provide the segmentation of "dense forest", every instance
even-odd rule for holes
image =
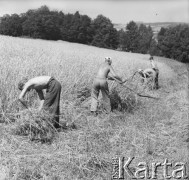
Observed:
[[[167,57],[183,62],[189,62],[189,24],[182,24],[172,27],[164,28],[162,27],[155,39],[152,28],[143,24],[139,25],[133,21],[130,21],[123,30],[119,30],[115,29],[113,24],[110,19],[102,15],[98,15],[95,19],[92,19],[86,15],[81,15],[78,11],[74,14],[65,14],[61,11],[51,11],[47,6],[43,6],[34,10],[29,10],[25,13],[19,14],[5,15],[0,18],[0,34],[18,37],[36,38],[50,40],[60,40],[85,44],[99,47],[112,49],[136,53],[148,54]]]

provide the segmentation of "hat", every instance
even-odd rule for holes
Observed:
[[[18,89],[22,91],[24,87],[24,86],[28,80],[27,76],[26,78],[25,76],[18,84]]]
[[[153,56],[150,56],[149,60],[153,60]]]
[[[111,57],[105,57],[105,60],[112,60]]]

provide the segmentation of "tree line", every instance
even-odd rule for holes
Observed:
[[[147,54],[168,57],[183,62],[189,62],[189,26],[186,24],[178,25],[174,27],[162,28],[155,39],[152,28],[143,24],[139,25],[133,21],[130,21],[126,26],[124,30],[116,30],[110,19],[102,15],[98,15],[95,19],[92,19],[86,15],[81,15],[78,11],[74,14],[65,14],[61,11],[51,11],[47,6],[43,6],[34,10],[29,10],[25,13],[20,14],[4,15],[0,20],[0,34],[18,37],[26,37],[43,39],[50,40],[60,40],[85,44],[104,48],[115,49],[128,52]]]

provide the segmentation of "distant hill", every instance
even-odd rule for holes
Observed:
[[[158,31],[162,28],[160,27],[164,27],[166,28],[171,26],[175,26],[181,24],[185,24],[187,23],[177,22],[159,22],[149,23],[139,22],[135,22],[139,25],[142,24],[142,23],[148,26],[151,26],[154,33],[160,32]],[[114,28],[118,29],[116,30],[121,30],[121,29],[125,30],[127,24],[114,24]]]
[[[141,24],[143,24],[147,26],[151,26],[152,30],[153,30],[153,34],[154,34],[153,38],[157,40],[157,37],[158,33],[162,27],[166,28],[171,27],[173,27],[180,24],[185,24],[187,23],[179,22],[160,22],[148,23],[140,22],[136,22],[138,26]],[[115,27],[118,31],[122,29],[125,30],[127,24],[114,24],[114,29]]]

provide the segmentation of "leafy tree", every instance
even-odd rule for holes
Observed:
[[[80,17],[80,23],[81,23],[79,28],[78,41],[79,43],[90,44],[92,40],[92,31],[91,24],[91,20],[87,15],[83,15],[81,16]]]
[[[22,28],[21,17],[20,19],[19,15],[15,14],[11,15],[12,16],[8,15],[4,15],[1,19],[0,28],[0,33],[5,35],[16,36],[21,36],[22,34]]]
[[[25,18],[25,20],[22,25],[23,29],[23,34],[34,38],[39,38],[52,40],[56,40],[60,38],[59,19],[58,13],[56,12],[51,12],[48,8],[47,6],[42,6],[42,7],[35,11],[29,10],[26,14],[24,18]]]
[[[117,31],[113,26],[113,25],[109,19],[102,15],[98,15],[92,22],[91,26],[92,28],[93,39],[91,43],[91,45],[93,45],[99,47],[115,49],[118,47],[118,36]]]
[[[73,16],[72,14],[68,14],[64,16],[64,20],[62,25],[60,27],[61,39],[65,41],[71,41],[72,39],[71,35],[70,37],[71,32],[70,34],[70,30],[72,23]]]
[[[118,37],[119,47],[117,47],[121,49],[119,50],[127,51],[127,46],[126,48],[127,40],[126,32],[122,29],[118,31]]]
[[[125,31],[123,30],[119,31],[119,44],[122,50],[132,52],[145,54],[150,52],[150,49],[153,36],[153,32],[151,27],[150,26],[146,27],[144,24],[140,24],[139,28],[138,25],[133,21],[132,21],[128,23],[125,29],[126,29]]]
[[[174,27],[170,27],[166,29],[161,29],[161,30],[158,35],[158,46],[161,51],[162,55],[168,58],[172,58],[182,62],[189,62],[189,26],[187,25],[178,25]]]
[[[62,40],[73,42],[77,42],[87,44],[89,44],[91,41],[92,36],[91,35],[91,30],[90,26],[91,24],[91,20],[88,16],[84,15],[80,15],[78,11],[73,15],[74,14],[68,14],[64,16],[64,20],[62,25],[60,26],[61,36]]]
[[[126,40],[127,40],[125,45],[127,50],[127,51],[136,52],[137,52],[138,48],[139,38],[139,33],[137,24],[133,21],[132,21],[128,23],[126,27]]]
[[[148,27],[147,27],[143,24],[142,23],[139,27],[138,32],[139,33],[138,46],[137,52],[140,53],[145,54],[149,52],[150,46],[152,40],[153,34],[153,32],[150,26]]]
[[[149,49],[149,54],[153,56],[162,56],[162,54],[158,46],[158,42],[153,38],[152,38]]]

